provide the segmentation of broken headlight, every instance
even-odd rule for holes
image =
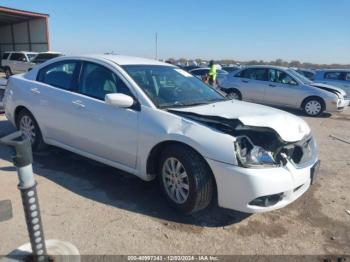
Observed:
[[[238,161],[241,166],[246,167],[257,167],[266,165],[267,166],[275,166],[277,165],[275,160],[271,152],[266,151],[265,149],[259,146],[254,145],[252,141],[246,136],[239,136],[241,137],[237,137],[237,139],[235,143],[235,150]]]

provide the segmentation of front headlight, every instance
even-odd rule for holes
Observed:
[[[239,136],[241,137],[237,137],[237,139],[235,143],[235,151],[239,164],[244,167],[275,166],[277,165],[275,160],[271,152],[266,151],[266,150],[259,146],[254,145],[252,141],[246,136]]]

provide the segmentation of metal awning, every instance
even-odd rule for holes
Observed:
[[[21,10],[0,6],[0,25],[7,25],[26,21],[31,19],[40,18],[47,18],[50,16],[47,14],[39,13]]]
[[[49,15],[47,14],[21,10],[0,6],[0,53],[7,51],[46,51],[50,49],[48,26],[48,21]]]

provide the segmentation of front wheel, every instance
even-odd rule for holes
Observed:
[[[173,145],[167,147],[163,152],[158,171],[158,176],[161,188],[165,196],[172,207],[185,214],[190,214],[205,208],[210,204],[213,194],[214,183],[212,174],[204,159],[197,153],[193,150],[185,146],[179,145]]]
[[[314,116],[318,116],[322,114],[325,109],[324,103],[320,98],[314,97],[316,98],[310,98],[305,101],[303,105],[303,111],[304,111],[306,115],[314,117]]]
[[[241,100],[241,98],[242,100],[241,95],[238,91],[234,90],[229,90],[228,92],[227,90],[227,95],[226,97],[230,99]]]

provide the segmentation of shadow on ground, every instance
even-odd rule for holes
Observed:
[[[280,107],[276,107],[276,108],[290,113],[300,117],[304,117],[319,118],[328,118],[332,117],[332,114],[326,112],[322,114],[319,116],[314,117],[308,116],[301,110],[297,109],[287,108]]]
[[[45,177],[65,188],[86,198],[108,205],[160,219],[180,223],[192,225],[212,227],[219,227],[237,223],[248,217],[248,214],[220,208],[214,203],[205,210],[192,215],[186,216],[177,213],[169,207],[165,199],[161,194],[157,181],[149,182],[145,182],[134,176],[122,171],[108,166],[56,147],[48,147],[45,151],[34,154],[34,162],[33,167],[35,174]],[[4,120],[0,122],[0,137],[10,133],[15,130],[9,122]],[[7,147],[0,145],[0,158],[10,160],[11,156],[11,150]],[[2,167],[0,171],[14,171],[14,167]]]

